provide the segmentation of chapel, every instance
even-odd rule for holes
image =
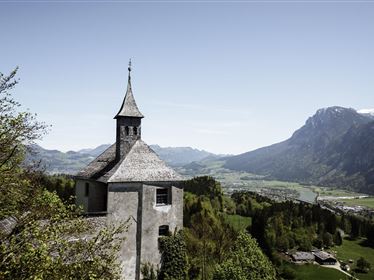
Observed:
[[[107,223],[113,224],[129,220],[130,225],[126,234],[126,239],[122,246],[119,257],[121,262],[123,279],[139,280],[141,276],[140,269],[142,264],[149,263],[157,267],[160,263],[160,254],[158,248],[158,238],[183,226],[183,189],[180,185],[184,178],[162,161],[158,156],[141,138],[142,132],[141,124],[144,117],[136,104],[131,83],[131,61],[128,70],[128,82],[125,97],[118,112],[115,116],[116,124],[116,142],[106,150],[76,175],[76,204],[82,207],[87,216],[104,216]]]

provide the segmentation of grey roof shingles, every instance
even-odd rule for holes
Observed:
[[[126,94],[124,100],[120,109],[115,118],[122,117],[138,117],[142,118],[144,117],[142,113],[139,110],[135,101],[135,99],[132,92],[131,81],[130,75],[129,77],[128,84]]]
[[[333,259],[335,259],[335,257],[329,253],[328,253],[324,251],[319,251],[312,253],[317,257],[322,260]]]
[[[170,181],[180,181],[184,179],[171,168],[167,166],[145,142],[141,140],[137,140],[127,155],[117,168],[113,175],[109,178],[108,182],[147,182]]]
[[[77,178],[86,179],[93,179],[104,183],[125,182],[169,182],[182,181],[183,177],[166,165],[150,147],[143,140],[137,140],[132,147],[126,156],[118,162],[115,162],[115,143],[111,146],[85,168],[76,175]]]
[[[292,254],[293,259],[297,261],[312,260],[314,260],[314,256],[313,254],[309,252],[304,252],[300,251],[298,252],[294,252],[296,253]]]
[[[107,173],[106,171],[107,169],[111,169],[110,166],[115,164],[116,150],[116,144],[113,144],[95,159],[91,162],[83,169],[79,172],[76,175],[77,178],[92,179],[96,179],[95,180]]]

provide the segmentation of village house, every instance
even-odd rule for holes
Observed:
[[[313,252],[313,253],[315,257],[315,261],[322,265],[335,265],[337,261],[335,257],[332,255],[324,251],[315,251],[317,252]]]
[[[291,255],[292,259],[295,263],[299,263],[312,262],[315,260],[315,256],[310,252],[306,252],[298,251]]]
[[[142,132],[141,123],[144,116],[137,107],[132,90],[131,79],[131,61],[129,67],[127,91],[119,112],[115,115],[116,123],[116,142],[79,172],[76,177],[76,204],[82,207],[87,215],[105,215],[107,223],[114,224],[130,219],[130,225],[119,256],[122,267],[122,279],[140,279],[141,275],[140,269],[142,264],[149,263],[157,267],[160,263],[160,254],[158,248],[158,237],[176,229],[181,229],[183,225],[183,189],[179,186],[183,178],[160,159],[156,154],[141,138]]]

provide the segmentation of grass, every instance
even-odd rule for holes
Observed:
[[[307,264],[303,265],[298,265],[290,264],[290,267],[295,270],[296,274],[296,276],[295,280],[317,280],[315,279],[322,280],[346,280],[348,276],[345,274],[335,269],[322,267],[318,265]]]
[[[324,187],[313,187],[314,191],[319,193],[320,196],[340,197],[353,197],[357,196],[362,195],[362,194],[350,191],[339,189],[335,189]]]
[[[367,198],[362,198],[350,199],[346,199],[338,200],[342,202],[343,202],[347,205],[352,206],[363,206],[371,208],[374,208],[374,197],[369,197]]]
[[[226,218],[225,216],[227,222],[237,231],[245,230],[248,226],[250,226],[252,221],[251,217],[246,217],[239,215],[228,215],[227,213]]]
[[[355,265],[358,258],[363,257],[371,263],[371,269],[368,273],[364,274],[360,273],[355,276],[361,280],[374,280],[374,249],[360,244],[365,240],[362,239],[353,241],[344,239],[342,245],[334,248],[337,252],[337,256],[338,260],[341,260],[347,263],[350,258],[354,261],[353,267]]]

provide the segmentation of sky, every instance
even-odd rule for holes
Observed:
[[[222,154],[237,154],[285,140],[320,108],[336,105],[358,109],[374,108],[374,1],[126,1],[0,1],[0,72],[6,74],[19,65],[19,83],[13,92],[14,97],[27,109],[38,114],[38,119],[51,125],[49,132],[39,143],[45,148],[65,151],[89,148],[115,141],[115,116],[121,105],[126,89],[128,59],[132,59],[132,87],[137,104],[145,117],[142,122],[142,138],[149,144],[164,146],[188,146]]]

